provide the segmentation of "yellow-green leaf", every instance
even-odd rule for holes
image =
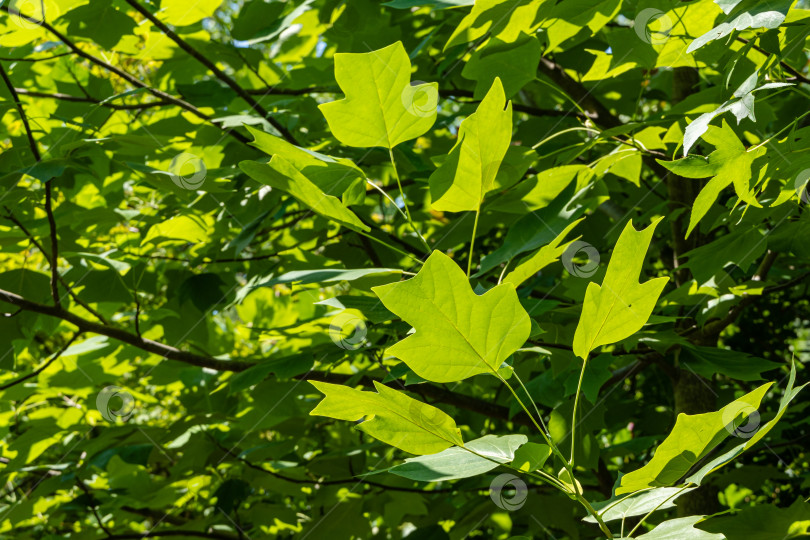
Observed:
[[[343,144],[354,147],[381,147],[392,148],[402,142],[416,138],[428,131],[435,123],[438,98],[438,84],[426,83],[412,86],[410,82],[411,64],[403,45],[399,41],[384,48],[367,53],[335,53],[335,78],[347,97],[341,100],[319,105],[334,136]]]
[[[670,486],[686,474],[693,466],[721,442],[733,433],[739,416],[743,413],[751,413],[759,407],[762,399],[773,383],[767,383],[715,412],[693,415],[680,414],[671,433],[659,446],[651,460],[645,466],[622,477],[616,495],[633,492],[650,487]]]
[[[503,86],[499,78],[495,78],[494,83],[475,112],[468,117],[461,123],[457,142],[450,152],[448,158],[430,177],[429,181],[432,200],[431,206],[434,210],[457,212],[478,209],[486,193],[493,188],[496,175],[510,144],[512,123],[512,102],[506,103]]]
[[[358,217],[335,197],[324,192],[297,169],[287,160],[276,154],[268,164],[249,161],[241,161],[239,166],[247,175],[261,183],[288,193],[317,213],[328,219],[335,221],[355,231],[369,231],[369,227],[362,223]]]
[[[571,223],[551,242],[541,248],[533,254],[523,259],[514,270],[509,273],[502,282],[507,283],[513,283],[516,287],[527,279],[549,265],[557,261],[558,259],[574,241],[578,240],[581,237],[577,237],[566,243],[562,244],[563,241],[573,228],[582,221],[582,218]]]
[[[453,260],[439,251],[434,251],[416,276],[406,281],[372,288],[386,308],[414,326],[416,332],[388,349],[388,353],[402,360],[420,377],[435,382],[454,382],[482,373],[495,373],[504,361],[525,343],[530,333],[530,319],[518,300],[514,286],[510,284],[498,285],[480,296],[474,293],[465,274]]]
[[[586,360],[590,352],[599,346],[617,342],[630,336],[642,328],[649,318],[668,279],[664,277],[653,279],[642,284],[637,281],[643,265],[646,253],[657,225],[664,218],[659,218],[643,231],[636,231],[630,220],[621,234],[614,250],[602,286],[590,282],[586,291],[582,313],[574,337],[573,350],[576,355]]]
[[[437,453],[452,446],[463,446],[461,435],[454,420],[444,412],[432,406],[425,404],[375,381],[374,383],[377,393],[362,391],[341,385],[312,381],[311,383],[326,396],[310,414],[349,421],[356,421],[366,418],[357,428],[373,437],[407,452],[420,455]]]

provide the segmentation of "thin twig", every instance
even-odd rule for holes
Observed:
[[[235,92],[278,131],[284,139],[293,144],[301,146],[296,139],[284,126],[271,116],[269,112],[244,89],[206,57],[191,46],[164,23],[135,0],[125,0],[129,5],[152,23],[183,50],[211,71],[220,80]]]
[[[72,50],[77,55],[104,69],[109,72],[114,74],[138,88],[142,88],[154,96],[178,106],[204,121],[216,127],[245,145],[249,145],[250,139],[236,131],[214,122],[212,118],[201,111],[193,105],[181,99],[175,97],[163,91],[150,86],[129,73],[106,62],[86,52],[80,48],[71,40],[47,22],[31,18],[7,6],[0,6],[0,10],[19,17],[43,28],[53,35]]]
[[[30,373],[20,377],[10,382],[0,386],[0,391],[3,391],[25,381],[37,376],[46,369],[63,354],[82,333],[81,330],[72,336],[68,341],[41,366]]]

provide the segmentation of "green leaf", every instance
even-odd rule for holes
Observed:
[[[750,448],[767,435],[784,415],[788,406],[801,390],[805,388],[809,383],[794,388],[796,373],[795,364],[792,364],[788,383],[782,398],[776,416],[754,433],[746,432],[740,434],[751,437],[727,452],[706,464],[699,470],[689,477],[685,481],[700,485],[707,475],[716,471]],[[735,429],[739,424],[734,424]]]
[[[433,210],[456,212],[472,210],[478,210],[487,192],[493,188],[496,175],[510,144],[512,124],[512,111],[511,102],[506,102],[503,87],[499,78],[495,78],[491,88],[475,112],[461,123],[457,142],[450,152],[448,158],[429,178]]]
[[[767,235],[763,235],[758,226],[749,228],[739,228],[707,244],[687,252],[683,256],[688,260],[682,265],[690,270],[700,284],[708,283],[713,277],[717,283],[732,283],[724,270],[730,264],[745,272],[766,252],[768,246],[767,241]]]
[[[617,342],[630,336],[642,328],[649,318],[669,278],[664,277],[653,279],[642,284],[637,281],[644,262],[646,253],[657,225],[664,218],[659,218],[642,231],[635,231],[631,219],[621,234],[614,250],[602,286],[590,283],[586,291],[582,313],[575,332],[573,348],[575,354],[586,361],[591,351],[600,346]]]
[[[683,144],[684,156],[687,156],[689,151],[692,147],[707,130],[711,121],[716,117],[730,111],[734,113],[738,124],[744,118],[749,118],[755,122],[756,120],[754,111],[755,99],[754,92],[766,89],[791,86],[791,83],[768,83],[756,88],[758,77],[758,72],[754,72],[734,93],[731,100],[727,101],[712,111],[702,114],[688,125],[685,130]]]
[[[309,414],[356,422],[364,417],[367,419],[358,425],[358,429],[379,440],[410,453],[420,455],[437,453],[452,446],[464,446],[461,435],[454,420],[444,412],[432,406],[420,402],[404,394],[374,381],[377,393],[364,391],[330,383],[310,381],[310,383],[327,396]]]
[[[573,228],[583,220],[579,219],[569,224],[552,242],[541,248],[532,255],[521,260],[515,268],[503,280],[504,283],[511,283],[517,287],[526,280],[547,266],[557,261],[570,245],[581,237],[577,237],[564,244],[561,243]]]
[[[106,49],[112,49],[121,39],[135,28],[136,24],[130,17],[120,11],[110,2],[86,4],[72,10],[63,18],[71,22],[67,29],[76,35],[90,38]]]
[[[474,4],[472,10],[458,25],[444,47],[445,51],[454,46],[478,40],[488,34],[504,42],[509,43],[515,41],[521,32],[531,34],[539,25],[541,17],[539,11],[547,1],[543,0],[477,0]]]
[[[181,0],[161,0],[161,9],[157,14],[161,20],[175,26],[184,26],[196,23],[207,17],[211,17],[222,2],[221,0],[202,0],[191,3]]]
[[[751,28],[758,28],[773,29],[777,28],[784,22],[786,14],[795,0],[771,0],[767,1],[755,0],[743,0],[735,5],[733,12],[724,10],[728,16],[724,22],[694,40],[687,49],[686,53],[691,53],[712,41],[723,38],[735,31],[741,31]],[[728,8],[728,4],[720,7]]]
[[[766,383],[755,390],[727,405],[718,411],[694,415],[679,414],[670,434],[659,446],[651,460],[645,466],[622,477],[620,485],[616,490],[617,495],[628,493],[651,487],[668,486],[675,483],[714,448],[735,431],[741,413],[750,414],[758,408],[763,397],[773,383]]]
[[[413,326],[416,332],[388,349],[388,353],[403,361],[420,377],[435,382],[454,382],[482,373],[496,373],[504,361],[525,343],[529,336],[531,326],[529,317],[519,302],[513,284],[501,284],[480,295],[474,293],[464,273],[454,261],[439,251],[434,251],[415,277],[406,281],[377,287],[372,289],[388,309]]]
[[[392,467],[388,471],[399,476],[422,482],[434,482],[466,478],[486,473],[500,465],[512,461],[516,453],[527,440],[525,435],[514,434],[503,436],[488,435],[465,443],[464,447],[453,447],[436,454],[406,459],[405,463]]]
[[[582,40],[589,38],[615,17],[622,5],[621,0],[604,0],[600,1],[586,0],[568,0],[554,5],[541,27],[545,30],[548,42],[547,50],[552,51],[571,38],[582,36]]]
[[[660,487],[622,496],[615,496],[608,500],[592,503],[592,507],[596,510],[603,521],[607,522],[620,519],[624,520],[629,517],[644,515],[655,510],[662,510],[674,507],[676,497],[698,488],[696,487],[687,488],[673,487]],[[596,519],[590,515],[582,520],[596,524]]]
[[[355,296],[342,295],[317,302],[317,304],[329,306],[340,310],[349,309],[355,309],[363,313],[366,319],[373,323],[379,323],[389,321],[394,319],[395,315],[386,309],[376,297],[366,296]]]
[[[739,512],[731,515],[717,517],[709,519],[703,526],[706,530],[718,533],[720,537],[729,540],[787,540],[795,538],[806,538],[810,533],[810,504],[798,498],[790,507],[780,508],[774,505],[764,504],[752,507],[744,508]]]
[[[495,80],[501,79],[506,97],[511,97],[536,78],[537,65],[542,54],[542,47],[536,37],[521,32],[517,40],[507,43],[495,38],[485,47],[474,52],[462,71],[462,77],[476,81],[474,93],[475,99],[483,99]]]
[[[577,186],[573,179],[584,169],[579,166],[565,166],[547,171],[542,175],[537,175],[538,187],[560,182],[559,191],[553,190],[552,201],[545,201],[545,195],[537,203],[539,208],[527,214],[525,210],[524,200],[519,202],[523,209],[521,217],[510,226],[502,243],[499,247],[483,258],[481,268],[475,277],[483,275],[490,270],[522,253],[537,249],[552,242],[574,221],[585,213],[586,209],[581,200],[589,188],[583,188],[576,192]]]
[[[394,274],[399,274],[403,271],[399,269],[386,268],[345,269],[336,268],[305,270],[287,272],[260,283],[258,287],[267,287],[279,284],[294,283],[302,284],[335,282],[344,281],[351,281],[370,276]]]
[[[248,130],[254,137],[253,145],[269,155],[273,156],[277,155],[283,158],[308,179],[325,193],[334,194],[342,194],[353,185],[356,179],[365,179],[364,172],[350,160],[343,158],[335,158],[293,145],[281,138],[248,126]]]
[[[448,8],[473,5],[474,0],[391,0],[382,4],[385,6],[397,9],[410,9],[414,7],[421,7],[428,6],[437,9],[444,9]]]
[[[542,468],[546,461],[552,455],[552,449],[548,445],[530,442],[528,442],[516,450],[512,462],[512,466],[524,472],[532,472]]]
[[[720,374],[727,377],[744,381],[762,380],[762,372],[778,368],[781,364],[752,356],[742,352],[719,348],[699,346],[684,345],[679,356],[679,364],[708,379],[712,379],[715,374]]]
[[[435,123],[438,98],[438,85],[434,83],[425,83],[414,86],[410,84],[411,63],[400,41],[381,49],[367,53],[335,53],[335,77],[346,98],[318,106],[326,118],[333,135],[342,143],[354,147],[380,147],[392,148],[402,142],[413,139],[427,132]]]
[[[705,516],[699,515],[673,519],[663,522],[658,525],[650,532],[637,537],[636,540],[724,540],[726,537],[722,534],[712,533],[693,527],[698,523],[705,520]]]
[[[268,165],[251,161],[243,161],[239,163],[240,169],[253,179],[261,183],[288,193],[318,214],[326,218],[341,224],[352,230],[366,232],[370,230],[354,213],[343,205],[340,200],[333,196],[324,192],[289,162],[276,153]]]
[[[208,239],[208,233],[206,225],[202,220],[187,216],[177,216],[152,226],[141,243],[143,245],[148,243],[159,244],[167,242],[179,242],[197,243],[202,242]]]

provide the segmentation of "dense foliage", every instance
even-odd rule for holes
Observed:
[[[0,5],[0,456],[0,538],[407,538],[411,540],[481,538],[777,539],[810,536],[807,381],[810,256],[810,144],[808,52],[810,5],[790,0],[350,0],[196,0],[11,0]]]

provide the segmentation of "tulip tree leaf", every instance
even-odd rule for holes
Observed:
[[[369,53],[337,53],[334,58],[335,64],[335,78],[346,95],[344,99],[320,105],[320,109],[325,117],[334,136],[343,144],[354,147],[379,147],[392,148],[402,142],[413,139],[427,132],[435,123],[438,98],[438,85],[434,83],[425,83],[414,86],[410,83],[411,63],[402,43],[398,41],[391,45]]]
[[[727,538],[724,534],[708,532],[695,527],[696,524],[704,520],[706,516],[697,515],[680,518],[676,518],[661,523],[648,533],[636,537],[636,540],[723,540]]]
[[[755,0],[743,0],[735,5],[733,10],[723,9],[727,16],[726,20],[714,28],[694,40],[687,49],[687,53],[691,53],[711,42],[723,38],[735,31],[741,31],[751,28],[758,28],[773,29],[777,28],[784,22],[786,15],[795,0],[771,0],[767,1]]]
[[[468,117],[461,123],[457,142],[450,152],[448,158],[429,178],[431,196],[433,200],[431,206],[434,210],[455,212],[473,210],[478,210],[487,192],[493,188],[496,175],[510,145],[512,124],[512,111],[511,102],[506,103],[503,87],[499,78],[495,78],[491,88],[475,112]]]
[[[510,43],[516,40],[521,32],[530,33],[539,26],[539,17],[541,8],[546,7],[547,0],[477,0],[469,14],[465,16],[455,29],[445,45],[445,50],[457,45],[477,40],[488,34],[503,42]]]
[[[434,482],[466,478],[483,474],[492,470],[501,464],[507,463],[513,459],[516,452],[528,440],[525,435],[516,434],[502,436],[488,435],[466,443],[463,448],[456,446],[435,454],[406,459],[404,463],[387,470],[394,474],[417,481]]]
[[[761,207],[750,187],[750,181],[752,177],[752,166],[755,160],[764,153],[765,149],[747,151],[727,123],[723,122],[722,127],[710,126],[704,138],[716,148],[707,158],[695,157],[687,157],[671,162],[659,162],[675,174],[687,178],[702,178],[713,177],[701,190],[694,202],[686,235],[688,237],[700,221],[708,212],[723,189],[733,185],[738,196],[741,200],[756,207]]]
[[[477,50],[466,64],[461,75],[477,82],[474,93],[475,99],[483,99],[494,80],[502,79],[506,98],[516,94],[524,86],[535,78],[538,63],[542,54],[542,48],[537,37],[521,33],[516,41],[505,43],[495,38],[485,48]]]
[[[222,4],[221,0],[201,0],[190,3],[183,0],[162,0],[159,15],[163,21],[175,26],[184,26],[193,24],[207,17],[211,17],[217,9]]]
[[[512,462],[512,466],[524,472],[532,472],[541,468],[552,453],[552,449],[548,445],[530,442],[520,447],[515,451],[514,458]]]
[[[662,510],[674,507],[676,498],[698,487],[660,487],[649,490],[642,491],[628,495],[617,495],[608,500],[591,503],[603,521],[607,522],[640,515],[644,515],[655,510]],[[590,515],[582,519],[590,523],[596,523],[596,519]]]
[[[808,382],[798,387],[794,387],[796,376],[796,371],[795,364],[793,364],[787,385],[775,417],[761,427],[746,440],[729,451],[706,464],[699,470],[685,480],[699,485],[707,475],[717,470],[751,447],[764,438],[784,415],[788,406],[798,393],[808,385]]]
[[[707,530],[719,534],[718,538],[724,538],[728,540],[772,540],[776,539],[785,540],[796,538],[806,538],[810,533],[810,504],[798,497],[790,507],[781,508],[774,505],[763,504],[756,506],[744,508],[739,513],[712,518],[702,526]]]
[[[570,224],[550,243],[541,248],[533,254],[521,260],[515,269],[508,273],[502,282],[514,284],[516,287],[527,279],[549,265],[557,261],[570,245],[581,237],[577,237],[563,244],[562,243],[565,238],[575,226],[579,224],[583,219],[579,219]]]
[[[364,172],[350,160],[343,158],[335,158],[293,145],[281,138],[251,127],[247,126],[248,131],[253,135],[254,139],[253,145],[271,156],[278,155],[283,158],[314,184],[324,192],[337,195],[342,194],[351,187],[355,180],[365,178]]]
[[[464,273],[454,261],[440,251],[434,251],[416,276],[406,281],[376,287],[372,289],[388,310],[414,326],[416,332],[388,349],[388,353],[403,361],[419,376],[432,382],[454,382],[482,373],[496,373],[504,361],[525,343],[529,336],[531,326],[529,316],[519,302],[513,284],[501,284],[480,295],[474,293]]]
[[[241,161],[239,166],[247,175],[261,183],[288,193],[318,214],[326,218],[341,224],[354,231],[370,231],[369,227],[362,223],[358,217],[335,197],[324,192],[289,162],[277,153],[268,164],[249,161]]]
[[[644,467],[624,475],[621,479],[620,485],[616,490],[617,495],[628,493],[651,487],[669,486],[675,483],[714,448],[734,432],[742,414],[749,414],[758,409],[765,394],[773,383],[766,383],[753,391],[730,403],[718,411],[694,415],[680,414],[671,432],[659,446],[651,460]]]
[[[356,422],[365,416],[366,420],[358,425],[358,429],[379,440],[410,453],[420,455],[437,453],[452,446],[463,446],[461,435],[454,420],[441,410],[413,399],[403,393],[376,382],[374,383],[377,393],[358,390],[342,385],[311,381],[312,385],[327,396],[309,414]]]
[[[656,227],[662,218],[659,218],[642,231],[636,231],[630,220],[621,234],[614,250],[602,286],[590,283],[586,291],[582,313],[575,332],[573,350],[576,355],[586,360],[591,351],[600,346],[617,342],[630,336],[642,328],[649,318],[668,279],[664,277],[653,279],[644,283],[639,283],[638,278],[644,262],[646,252]]]

